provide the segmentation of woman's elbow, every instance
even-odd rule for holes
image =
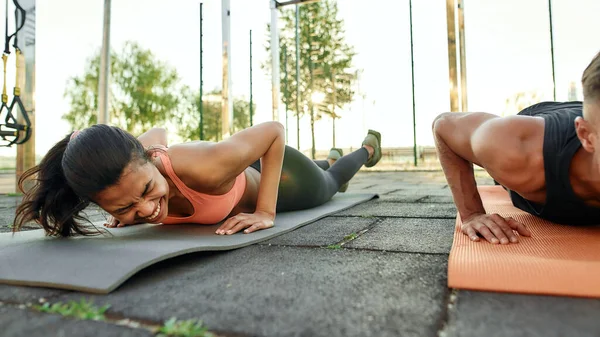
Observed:
[[[277,136],[282,138],[285,139],[285,132],[286,132],[285,128],[283,124],[277,121],[270,121],[272,122],[267,122],[269,123],[269,127],[275,132]]]

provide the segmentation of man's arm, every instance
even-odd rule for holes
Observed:
[[[527,165],[527,155],[516,152],[523,147],[523,133],[527,133],[528,129],[537,127],[538,121],[525,120],[517,116],[502,118],[492,114],[484,113],[446,113],[437,117],[433,124],[433,132],[440,162],[452,193],[457,208],[463,222],[463,232],[475,241],[479,240],[477,232],[493,243],[499,243],[518,242],[513,228],[523,235],[528,234],[523,225],[510,218],[505,219],[496,214],[487,215],[478,192],[474,175],[473,164],[483,167],[491,174],[497,173],[506,174],[513,172],[517,172]]]
[[[433,132],[440,162],[462,219],[466,219],[475,214],[485,213],[481,199],[477,190],[472,163],[482,166],[477,161],[471,145],[471,137],[483,123],[499,116],[483,113],[474,113],[470,114],[458,113],[446,113],[437,117],[433,124]]]

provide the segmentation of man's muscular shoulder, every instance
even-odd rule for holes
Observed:
[[[492,177],[507,188],[523,193],[532,193],[544,189],[545,183],[543,153],[544,131],[544,120],[538,117],[524,116],[510,116],[489,119],[480,125],[473,133],[471,137],[471,144],[476,163],[487,170]]]

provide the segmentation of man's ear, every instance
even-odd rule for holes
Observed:
[[[575,120],[575,125],[576,133],[578,137],[581,142],[584,149],[588,152],[593,153],[595,148],[597,139],[593,127],[589,121],[585,120],[581,117],[577,117]]]

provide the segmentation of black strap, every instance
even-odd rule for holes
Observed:
[[[8,0],[6,0],[6,6],[5,37],[5,46],[4,53],[10,54],[10,41],[14,36],[14,40],[13,47],[18,50],[18,39],[17,35],[19,31],[23,29],[26,19],[26,10],[21,7],[17,0],[13,0],[13,4],[15,5],[15,21],[16,29],[14,33],[8,36]],[[21,18],[21,22],[19,24],[19,13]]]
[[[20,94],[21,89],[18,82],[19,74],[19,67],[17,66],[17,80],[13,92],[13,99],[9,107],[4,100],[0,107],[0,113],[5,109],[7,111],[4,124],[0,124],[0,138],[9,142],[4,146],[9,147],[15,144],[22,144],[29,140],[31,136],[31,122],[21,99]],[[17,64],[21,55],[18,45],[18,39],[17,35],[24,27],[26,20],[26,11],[20,5],[17,0],[13,0],[15,7],[15,32],[8,36],[8,0],[6,0],[5,47],[4,54],[10,54],[10,41],[14,36],[14,41],[13,46],[16,51]],[[15,107],[21,111],[25,124],[20,124],[15,116],[12,112]],[[21,139],[21,132],[26,133]]]

